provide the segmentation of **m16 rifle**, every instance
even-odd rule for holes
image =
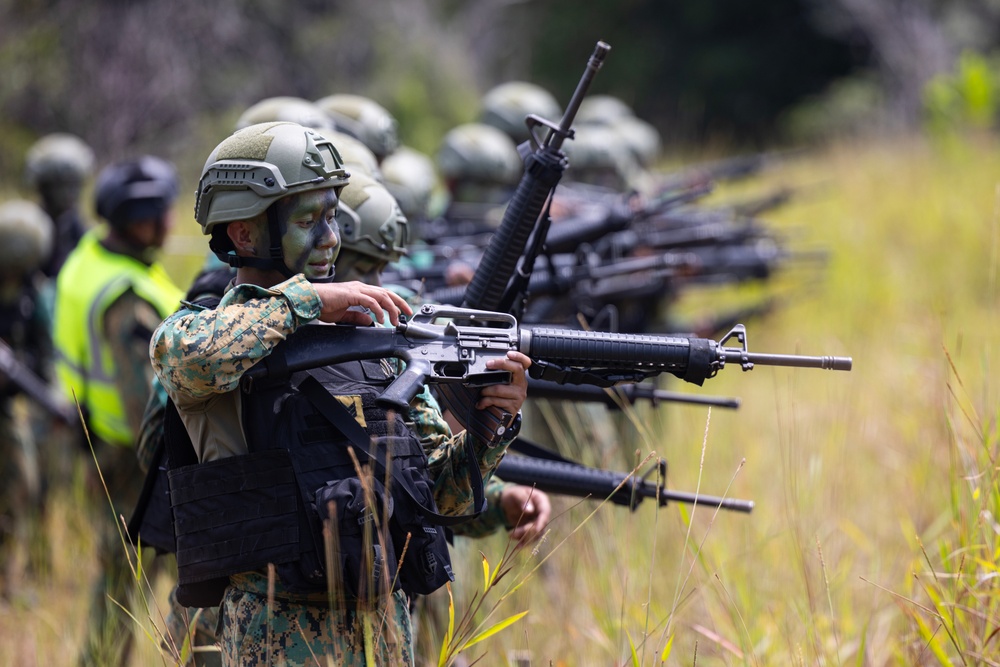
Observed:
[[[598,500],[606,499],[616,504],[627,506],[634,511],[644,498],[654,498],[661,507],[667,505],[669,501],[692,503],[710,508],[717,508],[747,513],[753,510],[755,502],[746,500],[672,491],[665,489],[667,465],[665,459],[658,459],[645,474],[638,476],[633,473],[625,473],[593,468],[566,460],[551,460],[520,455],[507,455],[501,461],[497,469],[497,476],[505,481],[530,486],[545,492],[580,497],[588,497]],[[648,479],[653,473],[657,475],[656,482]]]
[[[745,329],[739,324],[720,341],[690,337],[636,335],[543,328],[519,328],[516,319],[510,314],[424,305],[412,319],[393,328],[314,325],[302,327],[244,374],[241,385],[249,392],[256,382],[286,378],[292,372],[358,359],[399,358],[407,366],[376,401],[384,407],[404,411],[426,383],[480,387],[511,381],[509,372],[488,369],[487,360],[505,357],[508,351],[518,350],[531,358],[530,377],[562,383],[608,386],[639,381],[668,372],[699,386],[726,366],[737,364],[746,372],[758,364],[849,371],[853,361],[848,357],[750,353],[747,347]],[[728,348],[723,344],[735,337],[740,346]]]

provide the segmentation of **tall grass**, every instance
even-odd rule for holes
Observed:
[[[991,380],[1000,324],[997,284],[999,149],[996,138],[984,135],[942,146],[919,142],[839,144],[789,162],[757,184],[741,186],[734,195],[772,184],[812,186],[807,194],[766,218],[802,245],[826,247],[831,255],[823,272],[800,266],[769,285],[785,295],[782,306],[767,318],[747,323],[751,350],[854,356],[851,374],[759,367],[747,374],[730,367],[702,389],[674,384],[673,389],[743,398],[737,412],[670,405],[637,412],[643,430],[626,418],[613,421],[621,446],[594,459],[625,470],[653,451],[670,461],[669,488],[752,499],[758,504],[751,516],[645,503],[634,512],[608,504],[588,520],[597,503],[555,498],[555,519],[543,543],[513,555],[511,577],[534,570],[530,580],[502,600],[484,627],[528,609],[526,616],[467,652],[482,665],[502,665],[529,658],[531,665],[815,665],[1000,664],[996,572],[1000,494],[997,489],[997,386]],[[0,604],[0,664],[71,665],[84,623],[89,577],[93,576],[81,500],[64,493],[57,498],[45,526],[53,549],[49,576],[32,581],[33,604]],[[483,555],[493,567],[503,559],[505,537],[456,543],[455,613],[459,619],[483,588]],[[176,236],[168,266],[183,283],[203,258],[204,240],[191,228],[189,239]],[[701,311],[735,297],[715,290],[689,290],[677,308],[682,312]],[[436,665],[443,634],[434,630],[421,651]],[[483,622],[495,598],[487,599],[477,618]],[[132,664],[150,663],[148,652]],[[575,433],[576,447],[588,442]]]

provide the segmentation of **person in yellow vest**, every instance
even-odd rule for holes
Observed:
[[[116,517],[131,510],[141,489],[143,478],[133,449],[153,377],[148,354],[150,335],[160,322],[178,307],[182,293],[155,259],[173,224],[172,206],[178,193],[178,180],[172,164],[152,156],[145,156],[109,165],[99,174],[95,189],[96,214],[105,222],[86,233],[67,259],[57,278],[54,327],[57,378],[69,397],[80,405],[102,478],[115,511],[111,514],[103,502],[97,506],[101,519],[94,521],[102,572],[96,584],[89,630],[81,657],[81,664],[121,664],[132,636],[125,614],[116,602],[126,607],[130,576]]]

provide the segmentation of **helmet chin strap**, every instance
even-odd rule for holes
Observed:
[[[259,269],[265,271],[278,271],[286,280],[294,277],[298,272],[292,270],[285,263],[283,250],[280,243],[281,233],[276,207],[272,205],[266,211],[270,243],[267,258],[238,256],[235,252],[222,253],[216,252],[217,257],[224,262],[235,268],[246,267]],[[329,276],[310,279],[310,282],[319,283],[333,282],[336,270],[332,267]]]

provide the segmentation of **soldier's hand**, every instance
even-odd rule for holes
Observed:
[[[321,299],[321,309],[320,320],[324,322],[336,322],[358,324],[372,324],[372,318],[356,310],[348,310],[354,307],[369,309],[379,323],[385,322],[386,314],[393,325],[398,325],[400,314],[412,315],[412,310],[406,302],[396,294],[386,289],[355,281],[343,283],[316,283],[314,286]]]
[[[508,351],[506,357],[501,359],[492,359],[487,362],[487,367],[492,370],[505,370],[511,373],[511,382],[507,384],[490,385],[482,389],[479,400],[476,405],[476,409],[484,409],[492,406],[515,415],[519,411],[527,395],[527,385],[526,370],[531,364],[531,359],[519,351]]]
[[[504,515],[507,526],[512,527],[511,537],[522,544],[527,544],[539,538],[545,530],[551,515],[551,505],[547,494],[535,488],[513,484],[509,484],[504,486],[501,492],[499,503]]]

